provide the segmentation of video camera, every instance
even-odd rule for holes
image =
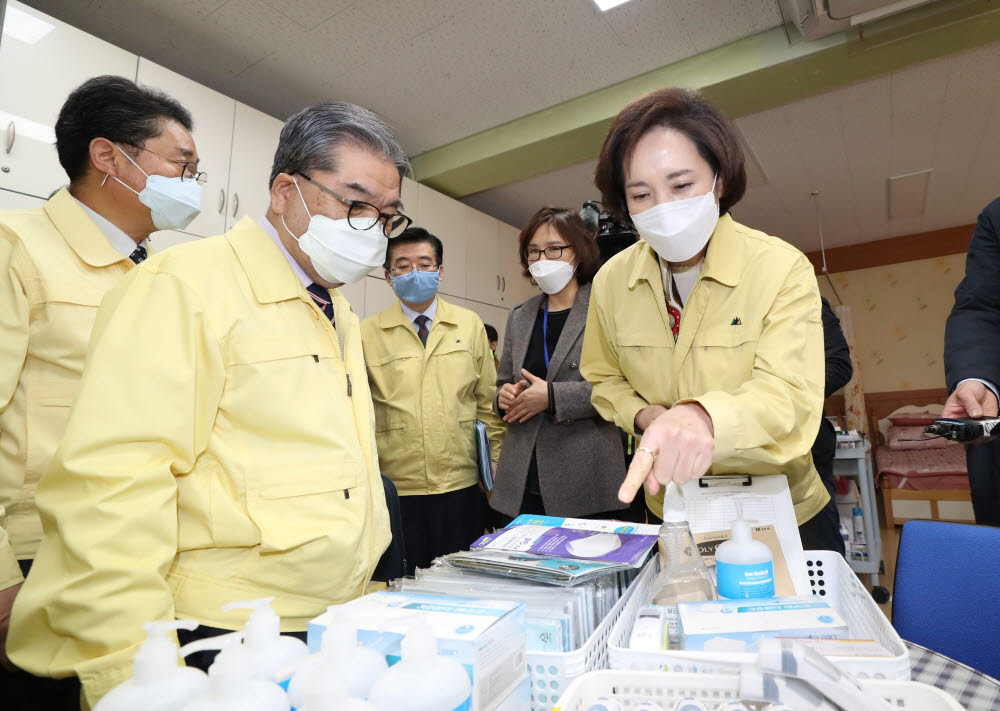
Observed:
[[[599,201],[589,200],[584,203],[579,214],[588,229],[594,233],[596,242],[599,248],[601,263],[605,262],[613,256],[634,244],[638,238],[634,231],[614,220],[603,208]]]

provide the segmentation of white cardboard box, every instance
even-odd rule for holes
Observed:
[[[471,711],[495,711],[516,690],[526,677],[525,644],[525,605],[518,602],[470,599],[412,593],[378,592],[357,599],[342,606],[342,610],[357,628],[359,642],[383,652],[390,666],[400,661],[400,643],[409,628],[418,617],[426,620],[437,639],[440,653],[454,658],[464,666],[472,681],[473,689]],[[318,652],[327,623],[328,612],[309,622],[307,637],[310,651]]]

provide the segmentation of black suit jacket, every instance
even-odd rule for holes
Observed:
[[[1000,225],[1000,198],[992,202],[980,213],[969,247],[966,263],[966,275],[955,291],[955,303],[946,324],[944,354],[946,382],[949,392],[953,391],[959,382],[967,378],[980,378],[1000,387],[1000,241],[997,230]]]

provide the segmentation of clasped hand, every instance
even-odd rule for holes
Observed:
[[[499,408],[506,412],[503,420],[508,423],[524,423],[536,415],[547,410],[549,406],[548,391],[548,383],[543,379],[535,376],[526,369],[522,369],[521,373],[524,379],[514,384],[505,384],[500,390],[498,397]]]

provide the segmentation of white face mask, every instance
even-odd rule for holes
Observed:
[[[297,237],[291,233],[281,215],[282,224],[291,236],[297,240],[300,248],[309,258],[318,275],[323,279],[333,284],[352,284],[359,281],[374,268],[384,264],[388,241],[385,236],[381,222],[377,222],[368,230],[358,230],[351,227],[347,218],[334,219],[321,215],[311,215],[297,183],[293,177],[300,199],[310,219],[306,232]]]
[[[646,241],[660,257],[668,262],[684,262],[694,257],[704,248],[714,231],[719,219],[719,209],[714,195],[715,179],[712,189],[704,195],[677,201],[661,203],[640,213],[630,215],[640,237]]]
[[[530,264],[528,268],[529,272],[542,291],[550,295],[560,292],[568,285],[575,272],[575,267],[572,263],[559,260],[541,259]]]
[[[599,558],[621,547],[621,540],[618,535],[609,533],[599,533],[594,535],[571,541],[566,545],[567,550],[573,555],[584,558]]]
[[[193,180],[183,180],[179,177],[169,177],[156,174],[148,174],[126,153],[118,145],[114,146],[148,178],[142,191],[137,191],[116,177],[106,174],[102,187],[109,177],[138,195],[140,202],[150,208],[152,221],[157,229],[162,230],[176,229],[183,230],[201,213],[202,186]]]

